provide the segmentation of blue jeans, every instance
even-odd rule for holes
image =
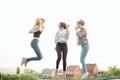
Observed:
[[[80,57],[80,61],[82,65],[82,70],[83,72],[87,72],[87,66],[86,68],[85,58],[89,49],[89,47],[86,43],[85,45],[80,46],[82,47],[82,49]]]
[[[31,42],[31,46],[34,50],[37,56],[38,57],[35,57],[27,58],[27,61],[30,61],[41,60],[43,57],[41,53],[40,49],[38,45],[39,40],[37,39],[33,39]]]

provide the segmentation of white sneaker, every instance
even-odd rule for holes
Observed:
[[[87,72],[83,74],[81,78],[82,79],[86,79],[88,77],[89,73]]]

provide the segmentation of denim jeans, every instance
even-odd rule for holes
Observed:
[[[39,40],[37,39],[33,39],[31,42],[31,46],[34,50],[37,56],[38,57],[35,57],[27,58],[27,61],[30,61],[41,60],[43,57],[41,53],[40,49],[38,45]]]
[[[87,72],[87,66],[86,68],[85,58],[89,49],[89,45],[86,44],[81,46],[82,48],[82,49],[80,57],[80,61],[82,65],[82,70],[83,72]]]

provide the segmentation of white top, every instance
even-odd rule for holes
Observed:
[[[66,29],[63,29],[59,30],[56,34],[55,39],[55,43],[62,42],[62,41],[67,42],[67,41],[69,37],[69,30],[67,33]]]

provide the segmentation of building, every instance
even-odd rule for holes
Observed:
[[[55,69],[50,69],[46,68],[45,70],[44,68],[42,72],[43,76],[44,77],[54,77],[55,75]],[[63,76],[63,72],[60,68],[60,70],[58,70],[57,77],[62,77]]]
[[[69,77],[81,77],[82,73],[82,71],[79,66],[80,65],[69,65],[66,69],[66,76]],[[97,76],[98,72],[98,69],[96,64],[85,64],[87,65],[87,69],[91,76]],[[44,69],[42,72],[43,76],[48,77],[54,77],[55,73],[55,69]],[[57,74],[57,77],[63,77],[63,71],[61,70],[59,70]]]
[[[91,76],[97,76],[99,70],[98,69],[97,65],[95,64],[87,64],[87,69]]]
[[[82,73],[82,72],[79,66],[77,65],[72,65],[68,66],[66,71],[66,75],[72,77],[80,77]]]
[[[46,68],[47,69],[43,69],[42,73],[44,77],[51,77],[54,71],[54,69],[50,69]]]

